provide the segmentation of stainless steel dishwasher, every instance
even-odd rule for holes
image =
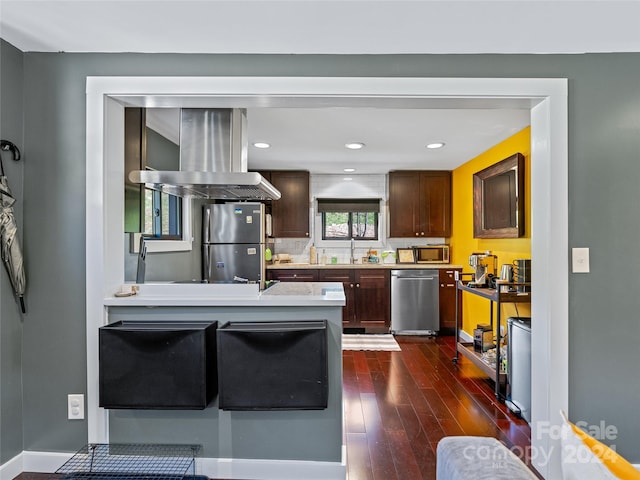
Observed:
[[[438,270],[416,269],[409,269],[405,270],[391,270],[391,332],[395,334],[414,335],[436,335],[439,329],[439,279]]]

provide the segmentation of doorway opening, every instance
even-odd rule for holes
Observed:
[[[529,108],[531,113],[531,173],[532,257],[536,260],[532,268],[533,287],[536,292],[532,304],[532,317],[537,318],[532,340],[533,359],[532,384],[547,385],[547,389],[536,389],[532,401],[532,448],[551,453],[550,463],[533,465],[546,477],[556,477],[560,472],[558,440],[540,435],[537,430],[538,423],[560,424],[560,409],[568,410],[568,171],[567,79],[396,78],[289,77],[87,77],[87,180],[86,197],[87,293],[87,409],[89,442],[108,441],[107,413],[98,407],[98,369],[97,342],[98,328],[105,323],[108,314],[103,300],[124,281],[122,238],[123,211],[124,139],[124,106],[151,107],[213,107],[298,106],[311,107],[334,106],[351,107],[428,108],[431,104],[444,108],[464,108],[471,104],[482,104],[496,108]],[[553,270],[554,285],[542,280],[552,277]]]

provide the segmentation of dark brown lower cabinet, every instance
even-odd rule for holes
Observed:
[[[318,271],[318,281],[342,282],[345,290],[346,304],[343,308],[343,328],[363,328],[371,332],[388,332],[390,327],[390,271],[383,269],[327,269]]]
[[[354,300],[355,290],[353,270],[349,269],[328,269],[326,270],[318,270],[318,281],[327,282],[342,282],[346,299],[346,303],[343,309],[343,326],[353,326],[350,324],[355,322],[355,305]]]
[[[444,268],[439,270],[439,324],[440,326],[439,335],[455,335],[456,319],[456,294],[461,295],[462,292],[456,289],[455,274],[456,271],[461,272],[461,269],[452,269]],[[459,311],[458,317],[461,318],[463,312]]]
[[[284,282],[313,282],[318,281],[318,270],[314,269],[273,269],[266,272],[267,280],[276,280]]]

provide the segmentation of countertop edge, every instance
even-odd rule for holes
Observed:
[[[360,264],[327,264],[323,265],[319,264],[291,263],[282,263],[280,264],[270,264],[266,266],[266,270],[293,269],[386,269],[390,270],[413,269],[463,269],[463,265],[434,263],[424,264],[388,264],[382,263]]]
[[[133,297],[119,298],[109,297],[105,298],[103,303],[105,307],[124,306],[183,306],[187,307],[198,306],[225,307],[285,307],[290,306],[321,307],[336,306],[341,307],[345,305],[345,300],[335,299],[313,299],[290,296],[281,296],[277,298],[261,299],[249,299],[245,298],[225,299],[193,297],[194,298],[179,298],[151,297],[147,296],[137,298]]]
[[[230,296],[182,295],[178,296],[164,295],[134,295],[126,297],[106,297],[103,301],[104,307],[117,306],[196,306],[229,307],[295,307],[299,306],[310,307],[343,307],[346,301],[342,284],[335,282],[306,282],[303,286],[296,282],[281,282],[268,289],[261,292],[254,296]],[[299,291],[304,285],[304,291]]]

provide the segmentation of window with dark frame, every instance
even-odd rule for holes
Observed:
[[[150,189],[144,189],[144,228],[143,235],[151,237],[155,240],[180,240],[182,234],[181,230],[182,218],[182,203],[179,197],[162,192]]]
[[[322,217],[322,240],[378,240],[379,199],[318,199],[318,211]]]

